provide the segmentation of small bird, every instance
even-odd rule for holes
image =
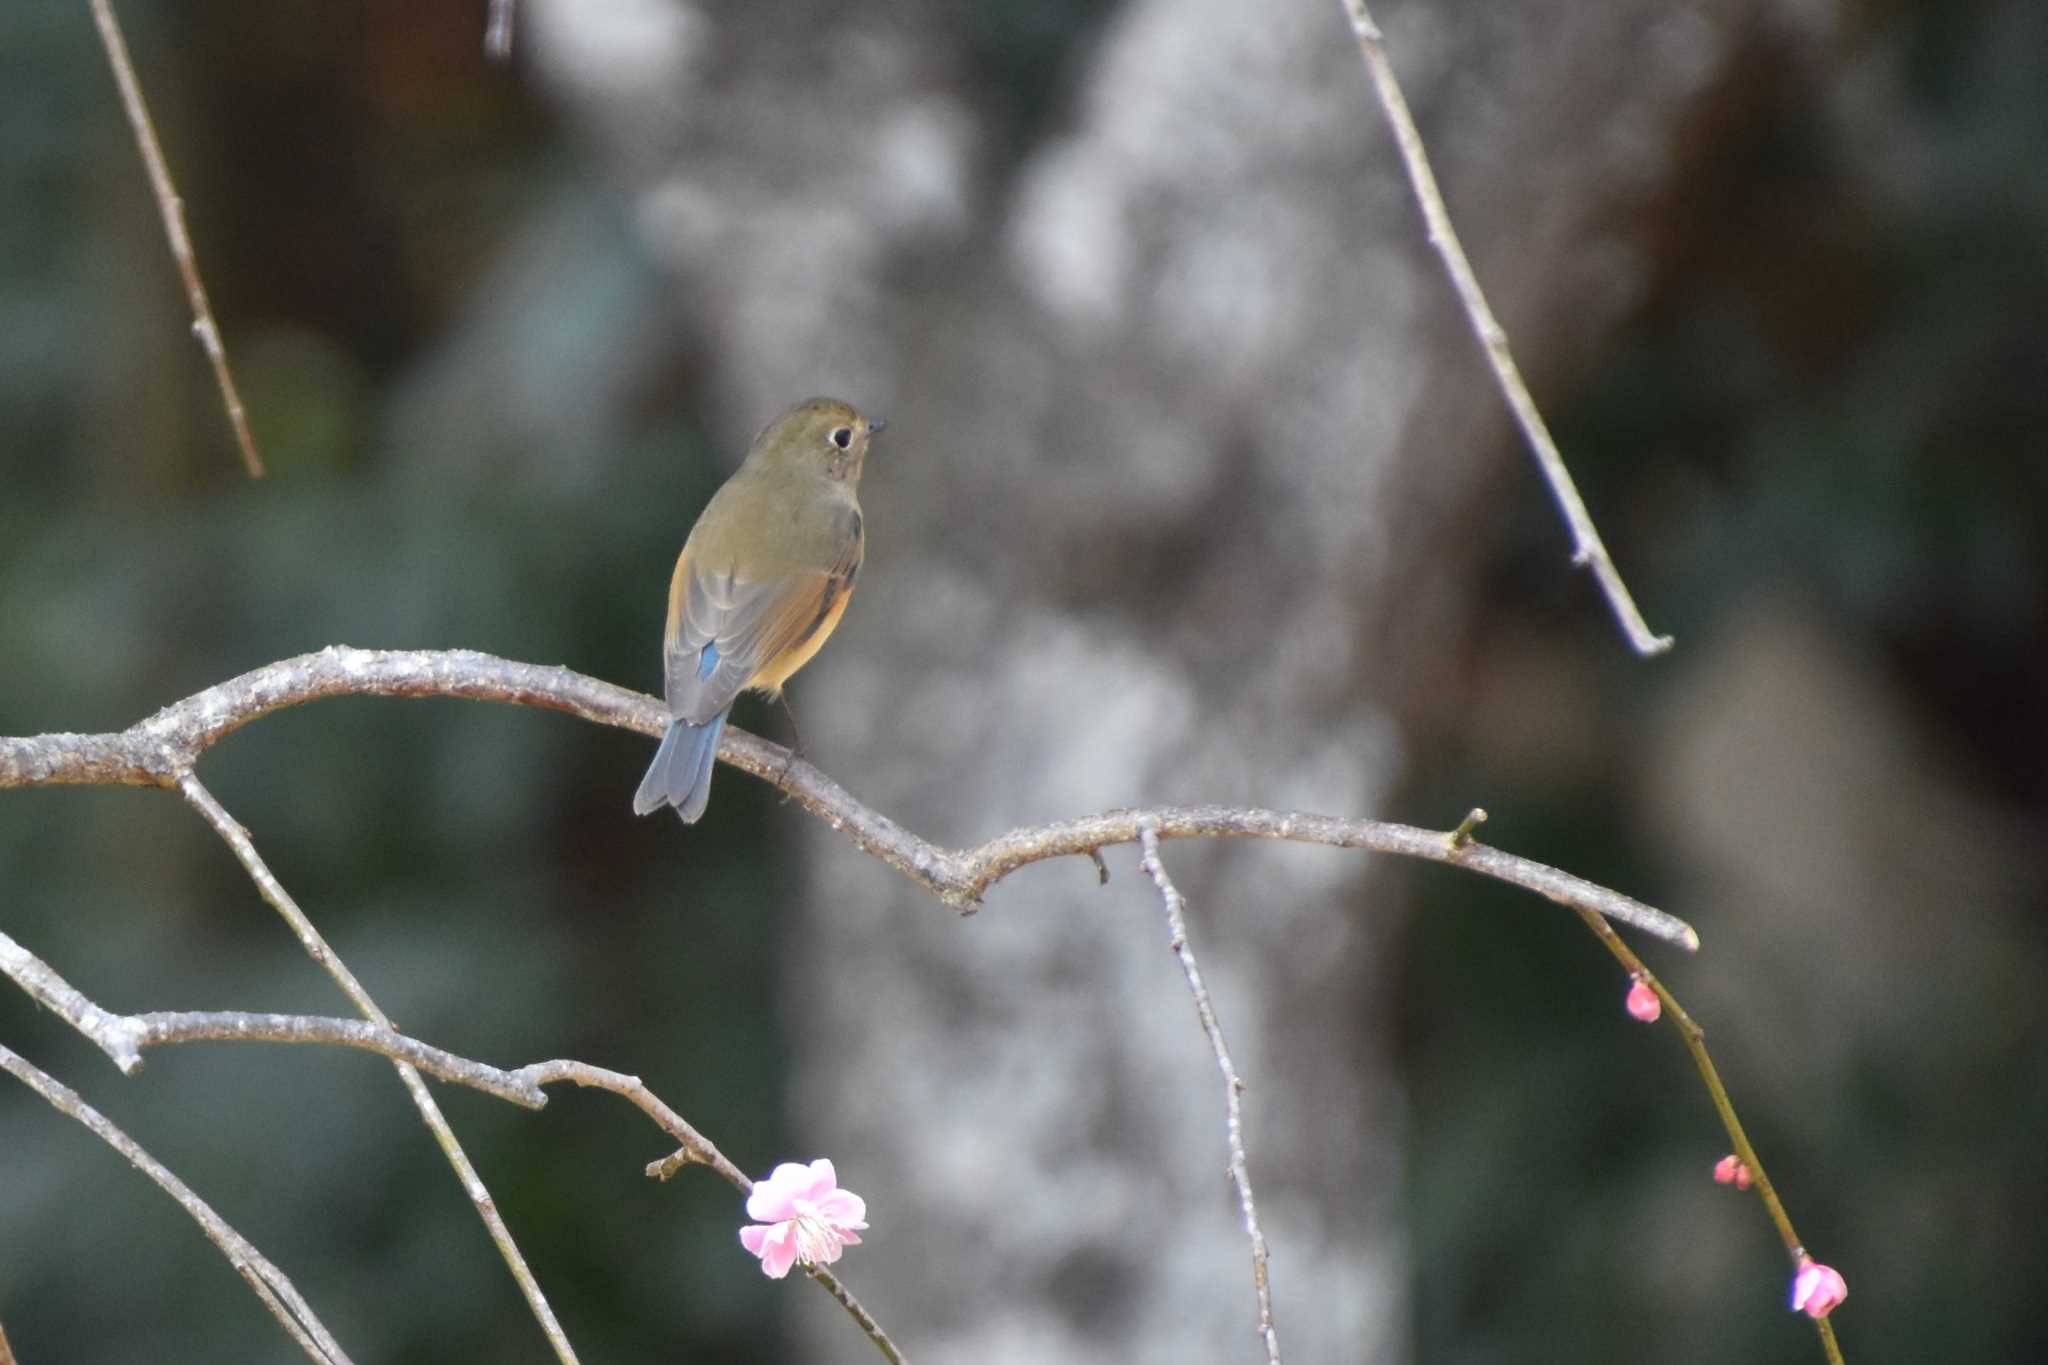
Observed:
[[[864,528],[856,491],[871,437],[886,425],[835,399],[813,398],[790,409],[757,434],[742,464],[705,506],[678,557],[670,590],[663,654],[666,697],[672,720],[633,801],[636,815],[672,805],[686,824],[698,821],[705,809],[720,737],[737,694],[750,688],[778,698],[783,684],[813,656],[835,629],[849,601],[864,554]]]

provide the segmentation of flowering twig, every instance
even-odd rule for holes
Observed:
[[[1787,1251],[1796,1272],[1808,1256],[1767,1173],[1738,1118],[1731,1099],[1706,1046],[1704,1032],[1661,981],[1600,916],[1579,909],[1580,918],[1627,971],[1636,989],[1646,987],[1653,992],[1691,1055],[1734,1150],[1735,1157],[1749,1177]],[[1845,1365],[1830,1322],[1824,1317],[1814,1321],[1830,1365]]]
[[[742,1193],[751,1193],[755,1183],[691,1126],[675,1114],[636,1079],[571,1062],[556,1062],[525,1069],[521,1074],[533,1074],[543,1084],[559,1078],[615,1091],[638,1104],[682,1144],[674,1154],[648,1165],[646,1174],[664,1182],[688,1164],[707,1164]],[[886,1360],[903,1365],[907,1358],[878,1322],[831,1270],[822,1265],[804,1264],[805,1271],[829,1293],[855,1321]]]
[[[646,1175],[665,1182],[687,1165],[700,1164],[711,1168],[744,1195],[752,1191],[755,1183],[698,1131],[650,1091],[638,1078],[573,1061],[554,1061],[521,1068],[514,1076],[544,1085],[566,1080],[584,1086],[608,1090],[632,1101],[681,1144],[675,1153],[648,1165]],[[886,1359],[900,1365],[908,1359],[875,1319],[834,1274],[824,1266],[806,1265],[804,1269],[840,1303]]]
[[[456,1174],[562,1365],[577,1365],[577,1357],[546,1298],[490,1194],[414,1065],[400,1060],[395,1065],[411,1099]],[[264,898],[285,919],[309,955],[322,966],[367,1019],[389,1031],[391,1023],[346,965],[340,960],[258,854],[247,830],[232,818],[189,768],[176,775],[175,786],[226,842]]]
[[[1343,1],[1380,103],[1391,128],[1427,228],[1429,242],[1438,253],[1499,386],[1569,526],[1574,544],[1573,565],[1591,568],[1613,612],[1636,651],[1645,657],[1663,653],[1673,645],[1672,636],[1655,634],[1647,624],[1614,565],[1513,358],[1504,330],[1493,314],[1453,226],[1419,134],[1386,53],[1383,35],[1368,11],[1365,0]]]
[[[131,1076],[142,1068],[142,1048],[195,1041],[251,1041],[342,1046],[376,1053],[432,1075],[535,1110],[548,1104],[544,1086],[566,1082],[612,1092],[636,1105],[682,1146],[676,1154],[648,1166],[647,1175],[664,1180],[683,1164],[705,1164],[745,1194],[754,1183],[706,1138],[650,1090],[639,1078],[574,1060],[554,1060],[506,1070],[447,1052],[367,1020],[231,1011],[161,1011],[135,1015],[112,1014],[86,997],[51,967],[5,934],[0,932],[0,974],[12,978],[30,997],[59,1015],[103,1050],[123,1073]],[[890,1361],[905,1358],[868,1311],[828,1272],[816,1276]]]
[[[1568,907],[1589,910],[1693,951],[1699,945],[1695,931],[1676,917],[1582,878],[1465,838],[1388,822],[1254,808],[1199,806],[1114,811],[1015,830],[964,849],[931,844],[857,800],[831,778],[779,746],[728,725],[718,753],[723,761],[781,785],[796,802],[948,906],[972,913],[989,887],[1025,865],[1057,857],[1090,857],[1106,846],[1138,842],[1140,820],[1152,820],[1159,838],[1261,838],[1376,851],[1452,865],[1522,887]],[[670,718],[661,701],[570,670],[516,662],[473,651],[381,651],[334,646],[267,665],[193,695],[118,733],[0,737],[0,789],[58,784],[119,784],[176,787],[206,749],[245,725],[280,709],[333,696],[451,697],[536,706],[658,737]]]
[[[0,1044],[0,1065],[61,1112],[83,1124],[171,1195],[188,1212],[310,1358],[321,1365],[349,1365],[349,1359],[287,1277],[188,1186],[73,1091]],[[0,1361],[12,1358],[0,1353]]]
[[[1169,931],[1170,947],[1178,959],[1226,1087],[1226,1130],[1230,1174],[1238,1192],[1241,1212],[1251,1251],[1253,1281],[1257,1308],[1256,1329],[1263,1342],[1269,1365],[1279,1365],[1280,1357],[1272,1310],[1267,1245],[1257,1213],[1243,1137],[1242,1104],[1243,1083],[1234,1065],[1187,934],[1184,898],[1162,865],[1157,825],[1148,819],[1140,825],[1141,869],[1151,878],[1161,897]]]
[[[227,360],[224,344],[197,267],[195,254],[185,223],[183,205],[170,174],[117,18],[109,0],[91,0],[91,9],[162,218],[172,256],[184,284],[193,317],[192,330],[207,356],[246,469],[251,478],[261,478],[265,471]]]

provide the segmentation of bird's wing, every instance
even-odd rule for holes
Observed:
[[[672,585],[665,648],[667,698],[673,715],[700,725],[727,707],[764,669],[833,624],[860,566],[860,543],[856,535],[836,562],[814,571],[786,568],[752,579],[730,566],[712,567],[687,548],[679,560]]]

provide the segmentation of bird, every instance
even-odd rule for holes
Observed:
[[[751,689],[778,699],[783,685],[819,651],[844,614],[863,561],[866,535],[856,491],[871,438],[886,426],[841,400],[812,397],[775,418],[755,437],[741,465],[705,505],[677,559],[670,589],[662,655],[670,723],[632,803],[639,816],[671,805],[686,825],[696,823],[706,807],[720,737],[737,695]]]

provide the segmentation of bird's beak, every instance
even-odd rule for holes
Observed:
[[[884,431],[888,424],[885,418],[870,418],[868,424],[870,436]]]

